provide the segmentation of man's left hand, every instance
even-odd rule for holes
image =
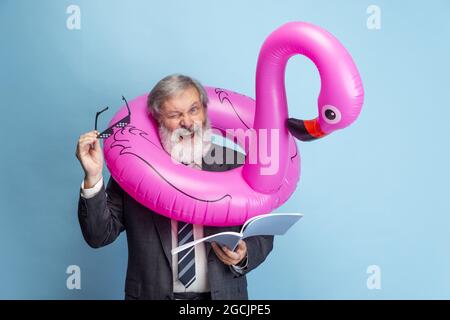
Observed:
[[[219,246],[216,242],[212,242],[212,247],[217,256],[224,264],[229,265],[236,265],[239,263],[246,257],[247,253],[247,247],[245,241],[241,240],[239,240],[236,250],[237,251],[231,251],[230,249],[225,246]]]

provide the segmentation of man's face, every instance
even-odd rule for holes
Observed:
[[[176,96],[165,101],[160,110],[159,127],[159,135],[164,149],[171,155],[172,159],[189,166],[197,168],[201,168],[202,158],[210,148],[211,142],[210,126],[206,110],[200,100],[199,92],[194,87],[190,87]]]
[[[205,121],[205,111],[201,101],[199,93],[195,87],[190,87],[177,96],[170,99],[166,100],[162,106],[160,114],[160,122],[165,128],[171,132],[177,129],[183,128],[193,132],[195,122],[199,126],[203,125]]]

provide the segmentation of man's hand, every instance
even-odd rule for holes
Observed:
[[[247,247],[245,241],[241,240],[239,240],[238,245],[235,252],[234,250],[234,252],[225,246],[221,247],[215,242],[212,242],[212,247],[214,251],[218,257],[224,264],[229,265],[236,265],[240,262],[246,257],[247,253]]]
[[[98,132],[94,130],[81,135],[77,144],[76,152],[76,156],[80,163],[82,167],[85,174],[84,185],[85,188],[90,188],[96,184],[100,180],[102,175],[103,161],[103,156],[101,148],[99,139],[97,137]]]

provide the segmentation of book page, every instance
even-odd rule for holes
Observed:
[[[285,234],[288,229],[300,219],[304,215],[299,213],[287,213],[283,214],[267,214],[258,216],[253,219],[249,220],[243,227],[243,238],[259,235],[281,235]]]
[[[193,246],[204,241],[209,242],[216,242],[221,245],[225,245],[233,251],[239,241],[242,237],[242,234],[235,232],[229,232],[223,232],[206,237],[192,241],[171,250],[172,255],[176,254]]]
[[[220,233],[216,235],[213,239],[209,239],[206,241],[210,242],[214,242],[213,241],[217,242],[220,246],[226,246],[232,251],[234,251],[237,246],[239,241],[242,237],[243,236],[237,233],[227,234],[229,233],[223,232],[225,233]]]
[[[231,232],[222,232],[200,239],[198,239],[180,246],[171,250],[171,254],[176,254],[193,246],[203,241],[212,242],[216,242],[221,246],[226,245],[230,250],[234,251],[240,239],[252,236],[265,235],[282,235],[303,216],[303,214],[297,213],[286,213],[282,214],[266,214],[254,217],[248,220],[242,227],[243,233]]]

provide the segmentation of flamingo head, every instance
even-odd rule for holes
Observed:
[[[323,137],[336,130],[345,128],[355,121],[359,115],[362,108],[364,93],[359,77],[357,78],[356,85],[351,86],[351,90],[344,90],[349,88],[343,88],[344,94],[334,94],[333,100],[340,103],[326,103],[322,94],[319,98],[319,116],[311,120],[304,120],[293,118],[288,118],[286,124],[287,128],[293,136],[302,141],[312,141]]]

